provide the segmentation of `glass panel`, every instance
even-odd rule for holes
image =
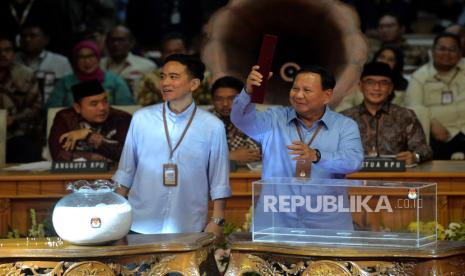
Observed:
[[[267,242],[280,242],[376,246],[419,247],[435,243],[437,238],[436,187],[436,183],[366,181],[360,180],[281,178],[274,178],[266,180],[257,181],[253,183],[253,199],[254,213],[252,227],[254,241]]]

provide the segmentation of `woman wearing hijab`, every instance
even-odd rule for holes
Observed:
[[[97,45],[94,41],[87,40],[77,43],[73,49],[72,56],[74,69],[74,73],[66,76],[58,82],[54,90],[51,94],[46,104],[46,108],[55,107],[69,107],[74,102],[71,87],[76,84],[82,82],[97,79],[108,93],[108,102],[112,105],[133,105],[135,102],[132,96],[129,88],[123,79],[111,72],[102,71],[99,66],[101,55],[101,53]]]

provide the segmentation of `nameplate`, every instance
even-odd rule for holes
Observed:
[[[365,158],[362,164],[362,169],[359,171],[370,172],[394,172],[405,171],[406,169],[406,165],[404,160],[398,160],[391,158]]]
[[[104,172],[108,171],[108,161],[52,161],[51,172],[53,173],[76,172]]]

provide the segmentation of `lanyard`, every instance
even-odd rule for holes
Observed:
[[[10,10],[12,15],[15,19],[20,27],[21,26],[24,24],[24,23],[29,13],[31,8],[34,1],[35,0],[30,0],[29,4],[26,7],[22,14],[21,18],[20,19],[16,11],[16,10],[12,4],[10,4]]]
[[[184,137],[187,132],[187,131],[191,124],[195,115],[197,108],[197,106],[195,106],[191,116],[184,130],[183,131],[179,140],[173,149],[169,135],[169,134],[166,117],[166,104],[163,104],[163,120],[165,133],[167,141],[169,146],[170,152],[170,160],[172,159],[174,151],[177,149]]]
[[[309,147],[313,141],[323,126],[324,125],[320,124],[307,144]],[[297,120],[295,121],[294,121],[299,137],[300,141],[304,142],[305,144],[303,137],[300,127],[298,124]]]

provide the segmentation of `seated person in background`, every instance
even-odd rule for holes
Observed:
[[[465,26],[463,26],[459,24],[452,24],[444,30],[445,33],[449,33],[457,35],[460,39],[460,43],[462,52],[461,53],[462,57],[465,57]]]
[[[30,24],[23,27],[21,33],[21,51],[16,56],[16,62],[23,64],[34,70],[43,98],[44,104],[53,90],[57,82],[65,76],[73,73],[72,68],[68,58],[62,55],[45,50],[49,42],[49,36],[38,24]]]
[[[237,162],[240,164],[244,164],[250,162],[258,161],[261,159],[260,152],[260,147],[256,141],[246,135],[232,124],[230,116],[233,100],[240,92],[244,86],[243,82],[236,78],[228,76],[216,80],[212,86],[211,90],[213,102],[213,107],[210,111],[222,120],[225,126],[229,150],[229,159]]]
[[[136,92],[138,104],[144,106],[155,104],[163,101],[160,86],[160,81],[161,67],[145,74],[141,80]],[[188,54],[188,48],[186,39],[181,33],[168,33],[162,38],[161,45],[161,57],[162,63],[169,55],[176,54]],[[194,100],[199,105],[207,105],[211,104],[211,95],[209,91],[209,73],[205,72],[203,81],[199,87],[193,93]]]
[[[41,97],[33,70],[23,65],[14,62],[15,58],[14,45],[13,40],[7,37],[0,37],[0,109],[5,109],[7,112],[7,130],[6,163],[20,163],[31,162],[41,160],[40,154],[43,140],[41,136],[40,112],[42,105]]]
[[[387,64],[378,62],[373,62],[365,65],[361,77],[360,85],[364,98],[363,102],[358,106],[348,109],[341,113],[352,118],[357,122],[360,130],[365,156],[395,155],[396,160],[404,160],[407,165],[423,162],[432,159],[432,152],[426,141],[425,135],[421,125],[413,111],[391,103],[393,96],[393,72]]]
[[[72,88],[74,100],[73,107],[62,110],[56,114],[50,133],[49,142],[49,148],[53,160],[73,160],[77,158],[84,158],[88,160],[108,160],[118,162],[120,157],[131,119],[131,115],[125,112],[111,108],[108,103],[108,96],[98,80],[91,80],[74,85]]]
[[[430,144],[434,153],[434,159],[444,160],[451,159],[463,159],[465,151],[465,60],[461,58],[460,38],[453,34],[445,33],[437,35],[434,40],[432,52],[433,62],[426,64],[414,72],[408,86],[406,94],[405,103],[416,111],[419,110],[426,110],[431,121],[431,140]]]
[[[154,70],[157,66],[151,60],[132,54],[130,51],[134,44],[134,40],[130,31],[128,28],[122,25],[117,25],[109,31],[106,37],[106,48],[108,51],[108,56],[101,59],[100,66],[103,70],[110,71],[118,75],[125,80],[133,93],[137,90],[135,86],[138,83],[143,74]],[[133,98],[137,98],[135,94]]]
[[[135,102],[125,81],[115,74],[111,72],[106,72],[100,69],[99,65],[99,61],[101,57],[101,53],[97,45],[94,41],[87,40],[77,43],[73,50],[74,73],[66,76],[61,80],[57,84],[46,104],[46,108],[55,107],[69,107],[73,105],[73,94],[71,90],[72,86],[81,82],[97,79],[108,93],[108,102],[112,105],[133,105]]]
[[[378,23],[378,41],[370,41],[370,57],[383,46],[389,44],[394,45],[401,49],[405,56],[405,60],[406,70],[411,68],[414,69],[422,65],[428,61],[428,52],[426,48],[409,44],[404,37],[405,27],[402,17],[401,19],[396,13],[387,12],[380,16]]]
[[[404,78],[403,74],[404,60],[404,56],[401,50],[397,47],[393,45],[385,45],[380,48],[375,54],[372,60],[372,62],[376,61],[388,64],[391,69],[393,74],[394,94],[391,103],[398,104],[396,105],[404,106],[405,91],[408,84],[408,81]],[[346,96],[336,108],[339,112],[358,105],[363,102],[363,93],[359,90],[355,90],[354,92]]]

